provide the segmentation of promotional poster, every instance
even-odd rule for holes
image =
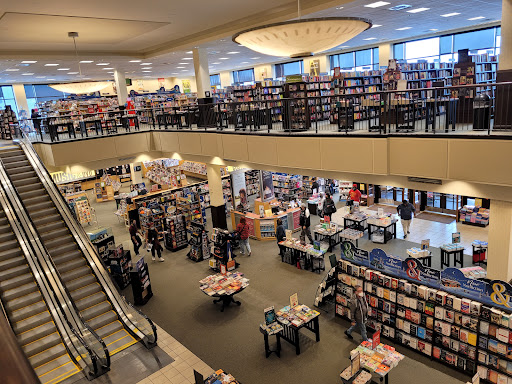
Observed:
[[[248,199],[246,188],[246,184],[245,173],[242,169],[241,171],[236,171],[231,173],[231,181],[233,201],[233,205],[236,211],[242,212],[246,210],[248,204],[247,197]]]
[[[266,171],[261,171],[261,186],[260,190],[262,191],[262,201],[269,201],[275,199],[273,181],[272,176],[272,172]]]

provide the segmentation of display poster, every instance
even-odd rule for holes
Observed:
[[[286,231],[285,229],[286,239],[286,240],[291,241],[293,237],[292,232],[292,230],[287,229]]]
[[[144,90],[144,84],[143,80],[139,79],[138,81],[137,79],[137,90],[142,91]]]
[[[319,76],[320,72],[320,60],[316,59],[312,60],[310,60],[310,76]]]
[[[357,248],[351,242],[345,241],[341,243],[341,259],[345,260],[383,272],[393,277],[402,278],[434,288],[438,289],[489,305],[502,308],[508,311],[512,311],[512,287],[509,283],[499,280],[492,280],[487,282],[466,277],[458,268],[449,267],[441,271],[423,265],[413,258],[403,260],[387,254],[381,249],[373,249],[368,255],[368,252]]]
[[[460,243],[461,241],[461,239],[460,232],[454,232],[456,233],[452,233],[452,243],[455,244]]]
[[[191,89],[190,80],[182,80],[183,93],[187,94],[191,92]]]
[[[290,307],[292,308],[298,305],[298,293],[294,293],[294,294],[290,296]]]
[[[274,306],[269,307],[264,309],[265,320],[265,324],[268,325],[273,323],[276,322],[276,316]]]
[[[360,352],[358,351],[356,351],[352,357],[351,355],[351,377],[355,376],[359,371],[360,369]]]
[[[266,171],[261,171],[260,188],[262,192],[262,201],[269,201],[275,199],[273,181],[272,176],[272,172]]]
[[[246,217],[246,224],[248,228],[249,237],[250,236],[255,236],[254,219]]]
[[[482,198],[475,198],[475,207],[482,207]]]
[[[248,198],[246,189],[246,185],[245,172],[243,171],[236,171],[230,174],[231,179],[231,183],[233,200],[233,205],[236,211],[244,212],[247,208],[248,204]]]
[[[373,334],[372,339],[372,349],[375,349],[380,343],[380,330],[378,330]]]
[[[142,271],[144,267],[144,257],[142,256],[136,263],[136,270],[138,271]]]
[[[335,67],[334,69],[334,73],[333,77],[336,78],[342,77],[341,76],[341,71],[340,67]]]
[[[293,212],[293,230],[301,229],[300,228],[300,210],[297,210]]]
[[[330,217],[326,215],[325,217],[324,215],[324,222],[326,223],[330,223]]]
[[[158,86],[159,88],[164,87],[165,83],[165,78],[159,78],[157,79],[158,83]]]
[[[263,205],[259,205],[259,212],[260,218],[263,218],[265,216],[265,212],[264,207]]]
[[[424,250],[429,249],[430,241],[430,239],[426,239],[421,241],[421,249]]]

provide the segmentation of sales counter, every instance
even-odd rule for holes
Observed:
[[[244,214],[244,213],[237,211],[231,211],[231,217],[233,230],[239,224],[241,217],[245,217],[247,225],[249,226],[249,236],[255,239],[264,241],[271,240],[275,241],[276,239],[275,234],[277,226],[277,219],[281,218],[285,230],[289,229],[295,232],[300,229],[300,208],[293,208],[274,215],[263,217],[263,218],[258,214],[250,212]]]

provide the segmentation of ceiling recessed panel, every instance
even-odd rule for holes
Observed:
[[[23,13],[11,13],[7,12],[0,19],[0,43],[32,43],[36,49],[38,44],[57,44],[68,43],[71,50],[73,47],[67,33],[71,31],[79,33],[79,46],[85,47],[89,44],[117,44],[143,34],[154,31],[170,23],[146,21],[80,17],[53,15],[46,15]]]

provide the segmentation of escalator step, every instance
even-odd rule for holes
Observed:
[[[26,313],[26,317],[31,316],[44,311],[44,307],[42,310],[37,310],[39,309],[30,307],[39,307],[41,302],[43,306],[46,307],[45,303],[42,300],[41,292],[37,291],[36,292],[32,292],[24,296],[18,297],[5,303],[5,309],[13,313],[13,316],[17,316],[16,312],[23,311]]]
[[[41,183],[38,178],[39,183],[38,181],[37,183],[32,185],[20,185],[16,188],[19,194],[22,198],[28,193],[32,192],[37,191],[40,193],[44,190],[42,183]],[[40,184],[38,185],[40,186],[36,185],[37,184]]]
[[[85,286],[75,290],[71,292],[72,299],[76,302],[84,298],[93,294],[101,291],[101,286],[97,283],[95,282],[93,283]]]
[[[17,242],[11,242],[12,247],[10,249],[0,250],[0,262],[3,261],[7,260],[14,257],[22,256],[22,252],[20,248],[18,246]],[[2,248],[1,245],[0,243],[0,248]]]
[[[109,302],[108,301],[104,301],[84,310],[80,312],[85,321],[89,322],[89,320],[106,313],[106,312],[111,311],[111,306]]]
[[[45,336],[53,333],[57,331],[56,327],[54,323],[50,321],[39,326],[31,329],[22,333],[17,336],[20,345],[28,344],[41,338]]]
[[[75,303],[79,311],[82,312],[89,308],[90,308],[102,302],[106,301],[106,297],[104,293],[100,291],[88,296],[87,296],[81,299],[82,300],[75,301]]]
[[[38,232],[41,234],[52,231],[62,228],[66,228],[65,223],[61,220],[56,220],[54,221],[38,225]]]
[[[118,320],[118,318],[115,312],[113,311],[109,311],[97,317],[96,317],[89,320],[87,322],[88,325],[95,330],[100,328],[113,322],[114,321]]]
[[[69,233],[68,232],[68,236],[64,238],[59,238],[53,239],[46,241],[44,241],[44,244],[47,249],[50,253],[50,256],[54,254],[56,249],[58,250],[62,247],[67,246],[65,245],[71,244],[75,245],[74,241],[72,241],[73,239]]]
[[[10,164],[5,166],[5,167],[9,172],[24,173],[28,172],[33,170],[33,168],[27,161],[28,165],[26,164],[8,163]]]
[[[30,357],[49,349],[61,343],[61,338],[58,332],[53,333],[45,336],[35,341],[23,346],[23,349],[28,357]]]
[[[39,367],[35,369],[35,371],[39,378],[42,384],[55,384],[80,371],[71,360],[67,354],[64,354]]]
[[[0,259],[5,259],[4,254],[4,252],[10,253],[15,251],[13,250],[19,250],[21,255],[21,251],[18,244],[17,240],[10,240],[3,243],[0,243]]]
[[[0,270],[2,274],[9,269],[25,264],[26,264],[26,259],[22,256],[16,256],[18,257],[13,257],[7,260],[1,261],[0,264]]]
[[[30,215],[33,212],[45,210],[54,206],[52,201],[44,201],[42,202],[37,203],[30,205],[26,205],[26,209],[29,213]]]
[[[50,256],[53,258],[59,256],[59,257],[64,255],[65,254],[72,252],[78,251],[79,253],[78,247],[74,242],[70,242],[68,243],[63,245],[59,248],[55,249],[50,252]],[[45,245],[48,250],[49,248],[47,244],[46,243]]]
[[[52,320],[50,313],[47,310],[43,312],[29,318],[24,319],[16,322],[12,320],[11,324],[16,334],[19,334],[23,332],[27,331]]]
[[[37,178],[37,174],[36,173],[33,169],[27,172],[15,173],[8,172],[12,181],[15,183],[17,182],[15,181],[25,180],[31,178]]]
[[[56,265],[60,265],[66,263],[67,263],[75,259],[83,259],[83,257],[81,252],[75,245],[75,248],[65,253],[55,255],[55,252],[52,252],[52,256],[51,254],[53,260]]]
[[[17,277],[30,271],[30,269],[26,263],[26,260],[25,263],[6,270],[2,272],[0,276],[0,280],[10,280]],[[0,284],[0,288],[2,287]]]
[[[69,230],[65,227],[61,227],[47,232],[40,233],[40,236],[44,243],[45,243],[50,240],[60,239],[65,238],[63,237],[69,238],[70,234]]]
[[[12,180],[15,185],[17,190],[18,190],[22,187],[26,186],[35,189],[37,185],[41,185],[40,180],[37,176],[33,175],[35,176],[31,176],[24,178],[26,179],[18,180]]]
[[[74,269],[81,267],[86,265],[86,261],[83,257],[79,257],[71,260],[65,263],[59,265],[58,268],[60,274],[63,274]]]
[[[0,219],[0,233],[5,233],[12,232],[12,231],[11,227],[6,218],[2,218],[4,219]],[[2,221],[6,220],[5,221],[5,222]]]
[[[48,310],[45,302],[41,300],[42,301],[32,304],[27,307],[21,308],[13,312],[10,317],[12,321],[18,323],[29,318],[36,317],[42,313]],[[34,323],[31,328],[36,327],[44,323],[49,322],[45,318],[44,321]]]
[[[91,272],[90,268],[86,265],[79,267],[65,273],[61,274],[62,280],[66,283],[72,280],[74,280],[81,277],[91,273]]]
[[[13,158],[18,158],[18,160],[16,161],[10,161],[6,163],[4,160],[4,166],[6,169],[10,169],[28,166],[31,166],[29,161],[23,156],[14,156],[9,159],[10,160]]]
[[[34,292],[38,291],[38,286],[33,280],[32,276],[29,272],[27,275],[32,280],[28,283],[9,290],[5,292],[2,296],[2,300],[5,302],[9,302],[15,299]]]
[[[61,217],[59,213],[57,212],[55,208],[49,210],[43,215],[42,213],[38,212],[31,215],[31,217],[34,222],[37,226],[37,227],[56,222],[61,221]]]
[[[23,200],[24,205],[27,206],[31,206],[42,202],[51,201],[50,197],[46,194],[38,194],[40,195],[34,197],[28,198],[24,197]]]
[[[38,188],[29,188],[28,186],[26,187],[22,187],[25,188],[22,193],[18,188],[18,192],[21,198],[24,199],[33,197],[38,196],[41,194],[41,190]]]
[[[96,280],[95,276],[89,273],[85,276],[83,276],[77,279],[70,281],[65,284],[68,289],[71,293],[73,296],[73,292],[78,289],[96,282]]]
[[[116,353],[126,348],[131,345],[137,342],[130,334],[128,334],[126,330],[122,329],[115,333],[108,336],[103,339],[111,356]]]
[[[20,275],[0,282],[0,291],[4,292],[7,294],[9,290],[13,290],[18,287],[22,285],[27,284],[34,281],[33,275],[30,273],[30,269],[26,263],[24,266],[20,266],[15,268],[19,268]],[[21,270],[25,270],[24,274]]]
[[[61,356],[67,353],[64,346],[61,342],[60,344],[54,346],[29,358],[32,366],[36,368]]]
[[[10,229],[10,226],[8,232],[3,232],[3,234],[0,230],[0,243],[6,242],[10,240],[12,240],[16,238],[14,234]]]
[[[122,329],[123,329],[123,327],[120,321],[116,320],[95,330],[99,337],[103,339],[109,335],[110,335]]]

